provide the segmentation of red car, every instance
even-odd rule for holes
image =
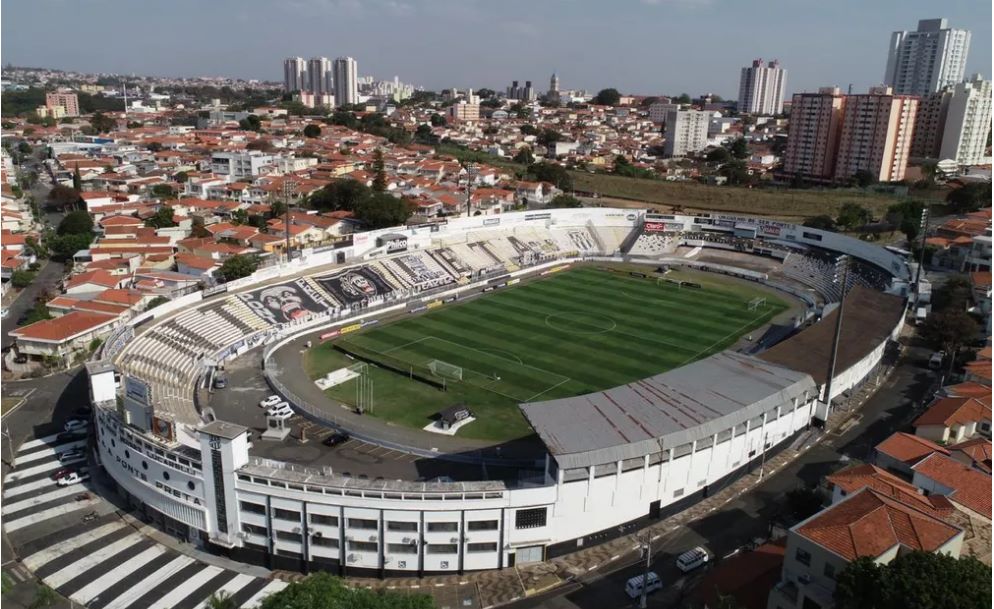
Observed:
[[[51,479],[56,480],[76,471],[76,467],[66,467],[58,470],[52,474]]]

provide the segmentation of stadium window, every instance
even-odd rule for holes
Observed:
[[[642,469],[644,465],[644,458],[639,457],[637,458],[628,459],[622,462],[622,472],[625,472],[637,469]]]
[[[471,543],[467,544],[467,552],[473,553],[486,552],[497,552],[497,544],[493,542],[482,542],[480,543]]]
[[[430,522],[426,524],[428,532],[454,532],[458,531],[458,522]]]
[[[543,507],[539,508],[520,509],[515,512],[515,528],[519,529],[536,528],[546,526],[547,516],[547,508]]]
[[[318,514],[310,514],[309,517],[311,524],[330,526],[338,526],[338,516],[333,516]]]
[[[735,437],[737,437],[745,434],[746,432],[746,426],[747,425],[743,424],[735,427],[735,434],[734,432]]]
[[[811,560],[811,554],[804,549],[798,548],[796,551],[795,557],[798,562],[806,566],[810,566]]]
[[[276,531],[275,536],[277,540],[301,543],[301,536],[299,533],[295,533],[284,531]]]
[[[391,521],[387,523],[387,528],[389,531],[410,532],[416,532],[418,529],[418,523],[416,522]]]
[[[717,443],[720,444],[729,440],[732,436],[732,429],[730,428],[717,433]]]
[[[810,239],[816,241],[822,241],[822,236],[817,234],[805,231],[804,233],[803,231],[803,237],[807,239]]]
[[[775,409],[772,409],[766,413],[766,421],[769,422],[777,420],[778,416],[777,408],[773,408]]]
[[[356,529],[372,529],[374,530],[378,528],[378,523],[376,520],[368,519],[348,518],[348,527]]]
[[[335,538],[320,536],[312,536],[311,539],[310,544],[314,546],[318,546],[332,548],[339,548],[339,540]]]
[[[265,506],[262,505],[244,501],[240,502],[240,509],[245,512],[264,515],[266,513]]]
[[[663,452],[653,453],[649,455],[649,466],[655,465],[663,461]]]
[[[428,544],[426,551],[429,554],[456,554],[458,551],[458,546],[455,544]]]
[[[484,521],[471,521],[467,522],[467,530],[472,531],[497,530],[499,523],[497,520],[488,520]]]
[[[282,520],[293,521],[300,521],[300,513],[295,511],[288,510],[279,508],[275,508],[273,512],[274,518]]]
[[[679,446],[674,449],[673,459],[677,459],[693,453],[693,443],[689,442]]]
[[[395,543],[387,545],[387,554],[417,554],[418,548],[416,544],[398,544]]]
[[[673,493],[673,497],[676,498],[683,496],[684,492],[684,488],[676,489]]]
[[[246,533],[264,536],[267,534],[267,529],[261,526],[244,523],[242,525],[242,531]]]
[[[616,464],[613,463],[609,464],[604,464],[595,466],[595,470],[594,477],[599,478],[614,475],[617,473],[617,468]]]
[[[714,442],[713,436],[708,436],[708,437],[698,440],[696,444],[696,451],[698,452],[712,447]]]
[[[369,552],[376,552],[378,549],[378,545],[376,542],[372,542],[348,541],[348,547],[350,551]]]

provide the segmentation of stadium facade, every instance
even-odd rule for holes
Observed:
[[[624,209],[596,208],[513,213],[356,234],[350,246],[306,251],[288,264],[261,269],[254,276],[181,297],[147,312],[116,331],[87,365],[97,430],[95,455],[120,492],[169,533],[231,558],[283,569],[325,569],[351,574],[412,574],[492,569],[549,558],[623,534],[682,509],[721,488],[827,418],[832,403],[875,371],[903,324],[903,297],[884,293],[906,284],[909,275],[905,260],[887,250],[838,234],[765,219],[718,214],[664,215]],[[217,419],[201,398],[215,371],[228,360],[260,347],[269,355],[294,338],[310,332],[347,333],[395,312],[416,312],[476,291],[495,290],[526,275],[551,272],[581,260],[669,261],[759,281],[821,306],[844,294],[824,255],[849,255],[862,269],[861,281],[849,292],[834,377],[829,379],[827,361],[838,309],[823,308],[825,319],[756,355],[726,351],[659,375],[584,396],[521,405],[522,412],[547,449],[517,480],[433,481],[361,479],[253,456],[249,428]],[[793,290],[756,271],[668,257],[678,245],[735,250],[804,266],[812,288]],[[307,417],[321,421],[319,409],[301,402],[268,370],[269,383]],[[450,458],[373,436],[362,440],[441,459]]]

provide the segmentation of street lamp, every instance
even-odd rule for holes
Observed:
[[[467,218],[471,217],[471,196],[473,183],[479,172],[478,167],[475,163],[469,162],[464,165],[467,172],[467,183],[466,206],[466,212]]]
[[[290,220],[289,215],[291,199],[296,189],[296,182],[289,179],[285,179],[281,187],[282,198],[285,208],[284,220],[285,236],[285,249],[286,263],[290,262],[291,247],[290,236]]]

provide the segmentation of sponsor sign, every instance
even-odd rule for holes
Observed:
[[[304,318],[324,311],[331,307],[325,295],[307,280],[302,278],[288,283],[270,286],[257,291],[236,295],[242,301],[260,317],[274,325],[285,323]]]
[[[781,232],[781,227],[772,225],[762,225],[760,228],[760,232],[767,235],[774,236],[780,236]]]
[[[175,425],[173,421],[165,418],[153,415],[152,420],[152,433],[170,442],[175,441]]]
[[[645,221],[665,221],[674,220],[677,218],[673,215],[657,214],[651,213],[647,213],[645,217]]]
[[[626,216],[626,220],[633,221],[636,219],[636,214],[629,214]]]
[[[362,329],[363,325],[362,323],[349,324],[351,325],[344,326],[339,329],[339,334],[341,335],[354,332]]]
[[[452,303],[450,302],[455,302],[458,298],[458,296],[454,295],[443,299],[442,302],[445,304]]]
[[[509,286],[514,285],[520,283],[520,278],[515,278],[508,281],[507,280],[507,285]]]
[[[417,306],[412,308],[407,311],[411,314],[415,314],[427,310],[427,306]]]
[[[527,214],[525,217],[525,221],[551,219],[551,213],[538,213],[536,214]]]
[[[720,219],[714,222],[715,226],[730,227],[734,228],[736,222],[732,220],[725,220]]]
[[[221,284],[216,286],[208,288],[202,291],[202,296],[205,298],[227,291],[227,284]]]
[[[666,230],[670,231],[674,231],[678,232],[684,229],[683,223],[675,222],[664,223]]]
[[[147,406],[151,403],[150,389],[147,383],[137,378],[130,376],[125,376],[125,397],[143,406]]]
[[[320,335],[320,340],[327,340],[339,336],[340,330],[336,329]]]
[[[560,272],[569,268],[570,268],[570,264],[565,264],[567,265],[563,265],[549,269],[540,273],[542,276],[555,273]]]
[[[343,304],[350,305],[365,301],[388,294],[392,289],[379,272],[369,267],[364,266],[348,269],[316,279],[317,284],[334,298]]]
[[[643,226],[643,230],[648,233],[661,232],[667,230],[665,223],[659,222],[650,222],[646,221]]]
[[[499,225],[502,219],[498,218],[488,218],[483,220],[483,225],[486,226],[492,226]]]
[[[481,292],[485,293],[490,292],[496,289],[496,287],[491,285],[492,286],[487,286],[482,289]]]
[[[443,305],[443,302],[440,300],[436,300],[431,302],[427,303],[426,308],[428,309],[432,309],[437,308]]]

